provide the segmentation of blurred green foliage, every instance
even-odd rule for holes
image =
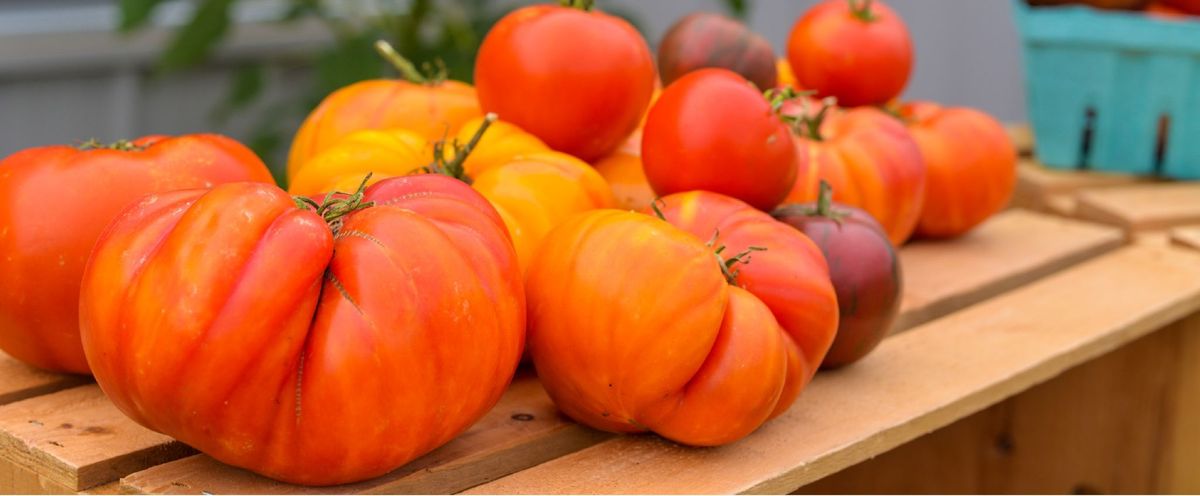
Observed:
[[[276,22],[287,23],[316,19],[330,31],[333,42],[303,62],[312,69],[312,77],[297,100],[260,109],[254,134],[246,143],[273,166],[281,162],[282,150],[295,130],[284,127],[305,115],[324,97],[338,88],[358,81],[386,76],[391,70],[371,46],[378,39],[388,40],[399,52],[419,66],[426,64],[444,64],[451,79],[472,81],[475,55],[485,34],[500,17],[518,5],[515,0],[377,0],[373,2],[337,2],[342,8],[335,13],[327,0],[289,0]],[[238,0],[193,0],[195,7],[189,20],[174,33],[155,66],[157,74],[167,74],[207,62],[229,32]],[[242,64],[232,72],[225,100],[212,113],[220,124],[260,100],[266,85],[266,62]],[[149,24],[155,10],[167,2],[163,0],[119,0],[120,19],[118,29],[123,32],[135,31]],[[728,12],[738,18],[745,18],[750,0],[723,0]],[[610,6],[606,10],[640,27],[636,14]],[[278,176],[283,169],[272,167]]]

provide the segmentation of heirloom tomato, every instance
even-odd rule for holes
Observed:
[[[823,0],[804,14],[793,27],[787,43],[788,59],[799,85],[817,92],[819,97],[834,96],[842,106],[876,105],[885,103],[900,95],[906,85],[913,67],[913,48],[909,33],[902,19],[880,0]]]
[[[680,443],[705,446],[725,444],[748,435],[767,420],[786,411],[816,371],[833,340],[838,320],[837,302],[826,265],[817,246],[800,232],[733,198],[702,190],[663,197],[662,220],[646,214],[614,210],[598,210],[573,217],[549,233],[528,271],[526,285],[529,308],[529,351],[545,390],[566,415],[593,428],[615,432],[653,432]]]
[[[382,475],[445,443],[470,426],[497,402],[513,375],[522,352],[525,312],[521,273],[503,225],[488,202],[459,181],[424,174],[382,181],[362,191],[314,206],[311,200],[291,197],[272,185],[235,182],[206,191],[188,190],[150,196],[126,210],[102,235],[83,278],[80,320],[84,346],[100,386],[119,409],[144,426],[177,439],[221,461],[287,482],[314,485],[349,483]]]
[[[658,66],[663,84],[668,85],[683,75],[696,69],[712,67],[728,69],[741,75],[762,90],[770,89],[776,86],[777,77],[774,52],[769,42],[740,22],[718,14],[703,12],[697,12],[684,17],[675,23],[664,36],[658,48]]]
[[[429,163],[430,146],[427,140],[416,132],[404,129],[389,129],[385,130],[363,129],[352,133],[290,171],[289,190],[295,194],[313,195],[336,191],[349,191],[359,184],[367,174],[374,173],[372,180],[377,181],[388,177],[407,174]]]
[[[925,200],[915,234],[927,237],[952,237],[965,233],[1005,207],[1011,197],[1016,184],[1017,151],[1003,126],[989,115],[973,109],[961,107],[945,108],[929,102],[915,102],[902,106],[900,111],[920,149],[926,167]]]
[[[327,96],[306,118],[293,140],[288,159],[288,176],[292,176],[301,165],[353,132],[364,129],[408,129],[429,140],[438,139],[458,128],[465,122],[481,115],[475,89],[464,83],[446,79],[444,74],[424,76],[383,41],[376,45],[383,56],[396,65],[405,79],[397,80],[382,79],[362,81],[340,89]]]
[[[855,362],[873,350],[887,335],[898,312],[902,283],[901,269],[895,250],[880,225],[868,213],[856,208],[832,203],[830,189],[827,183],[823,183],[817,202],[806,204],[791,204],[780,207],[773,214],[775,218],[800,230],[819,246],[830,268],[831,279],[836,292],[839,305],[839,324],[835,340],[822,364],[822,368],[832,368]]]
[[[79,288],[87,257],[103,229],[129,204],[148,194],[187,188],[205,188],[231,181],[273,182],[269,171],[255,154],[234,140],[216,135],[187,135],[178,137],[152,136],[106,146],[91,142],[78,146],[48,146],[23,150],[0,161],[0,349],[18,359],[43,369],[84,374],[90,373],[79,338]]]
[[[642,210],[657,197],[647,181],[641,158],[641,131],[636,131],[622,147],[594,164],[595,169],[609,184],[617,207],[630,210]]]
[[[917,144],[901,122],[880,110],[870,107],[863,107],[842,111],[834,109],[827,100],[818,112],[801,112],[794,128],[799,135],[795,146],[800,168],[793,188],[786,200],[790,203],[814,202],[818,198],[820,180],[825,180],[833,186],[833,201],[861,208],[874,217],[884,229],[891,241],[898,247],[910,237],[920,216],[925,193],[925,166]]]
[[[694,190],[706,190],[734,197],[762,210],[774,208],[786,197],[796,177],[796,160],[792,135],[771,102],[749,82],[739,75],[728,70],[708,68],[688,73],[666,88],[649,113],[642,138],[642,158],[646,176],[654,191],[661,195]]]
[[[486,36],[479,50],[475,68],[475,79],[482,108],[538,137],[555,150],[571,154],[586,161],[599,159],[618,147],[637,126],[649,103],[656,79],[653,58],[645,42],[636,29],[623,19],[600,12],[591,11],[592,0],[567,0],[567,6],[537,5],[520,8],[500,19]]]

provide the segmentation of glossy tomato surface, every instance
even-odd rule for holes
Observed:
[[[686,73],[708,67],[729,69],[741,75],[763,90],[775,87],[777,79],[775,54],[769,42],[742,23],[722,15],[705,12],[696,12],[680,19],[667,31],[658,47],[658,66],[663,83],[668,85]]]
[[[622,147],[594,164],[595,169],[608,183],[611,188],[615,202],[616,207],[629,210],[641,210],[647,207],[657,196],[649,184],[645,174],[641,157],[641,131],[636,131]]]
[[[667,221],[645,214],[613,210],[599,210],[574,217],[549,233],[527,275],[530,352],[543,385],[561,410],[574,419],[594,428],[616,432],[654,432],[683,444],[711,446],[732,442],[751,433],[767,420],[787,410],[815,372],[832,341],[837,324],[836,300],[820,250],[801,233],[740,201],[707,191],[665,196],[662,211]],[[721,268],[728,259],[751,247],[765,248],[734,264],[728,279]]]
[[[642,140],[642,159],[647,180],[657,194],[662,195],[695,190],[706,190],[734,197],[762,210],[774,208],[786,197],[796,177],[796,157],[791,133],[760,91],[739,75],[724,69],[702,69],[687,74],[665,89],[648,116]]]
[[[451,440],[491,408],[508,385],[522,352],[525,320],[521,274],[502,222],[485,200],[460,181],[428,174],[385,180],[367,189],[364,200],[370,205],[330,223],[272,185],[234,183],[206,191],[182,191],[150,196],[128,209],[103,235],[86,271],[81,296],[81,323],[84,346],[100,386],[117,407],[140,424],[173,437],[220,460],[286,482],[313,485],[348,483],[382,475]]]
[[[836,97],[839,105],[850,107],[883,104],[899,96],[907,84],[914,62],[913,45],[906,25],[894,11],[880,0],[823,0],[805,13],[794,25],[787,42],[788,59],[799,86],[817,91],[818,95]]]
[[[79,339],[79,287],[87,258],[102,230],[129,204],[148,194],[187,188],[206,188],[232,181],[273,182],[270,173],[254,153],[234,140],[216,135],[190,135],[178,137],[150,136],[112,148],[92,146],[50,146],[23,150],[0,161],[0,349],[22,361],[44,369],[85,374],[90,372]]]
[[[909,123],[909,128],[920,148],[926,167],[926,191],[924,204],[916,232],[921,237],[954,237],[967,232],[1008,205],[1016,184],[1017,151],[1001,123],[985,113],[965,107],[944,108],[936,104],[925,102],[914,102],[903,107],[901,113]]]
[[[590,162],[603,157],[618,147],[637,126],[650,100],[656,80],[653,58],[643,38],[627,21],[601,12],[554,5],[535,5],[514,10],[496,23],[483,41],[476,60],[475,79],[482,108],[538,137],[552,148]]]
[[[774,212],[775,218],[798,229],[814,241],[821,250],[829,266],[832,283],[836,291],[839,309],[839,324],[835,340],[821,365],[822,368],[835,368],[858,361],[874,350],[890,331],[899,308],[902,283],[901,269],[896,252],[882,228],[869,214],[857,208],[834,204],[820,208],[819,203],[785,205]]]
[[[833,201],[863,209],[878,221],[894,244],[898,246],[910,238],[920,217],[925,195],[925,165],[917,143],[899,120],[875,108],[863,107],[845,111],[831,110],[820,124],[817,136],[805,136],[796,140],[796,152],[802,157],[795,184],[787,199],[789,203],[814,202],[818,197],[820,181],[824,180],[832,185]]]

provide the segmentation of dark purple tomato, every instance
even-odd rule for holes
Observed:
[[[868,214],[860,209],[831,203],[830,187],[822,181],[820,198],[816,203],[783,205],[772,213],[777,219],[798,229],[812,239],[825,255],[839,303],[840,321],[836,338],[821,367],[828,369],[850,364],[862,358],[874,349],[887,335],[898,312],[902,282],[901,271],[895,251],[882,227]]]
[[[714,13],[698,12],[683,17],[670,28],[659,45],[658,54],[658,65],[664,87],[688,72],[703,68],[725,68],[738,73],[753,83],[761,90],[774,88],[777,80],[776,57],[770,43],[738,21]]]

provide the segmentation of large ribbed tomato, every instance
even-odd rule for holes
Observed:
[[[656,79],[653,59],[645,41],[634,27],[621,18],[590,10],[593,0],[567,0],[571,6],[537,5],[514,10],[494,25],[480,46],[475,69],[475,79],[482,108],[538,137],[555,150],[568,153],[589,162],[603,157],[619,146],[636,127],[649,103]]]
[[[818,96],[835,96],[841,106],[854,106],[883,104],[900,95],[907,83],[913,67],[913,46],[907,27],[899,16],[880,0],[825,0],[808,10],[794,25],[787,43],[789,63],[799,84],[805,88],[817,91]]]
[[[802,120],[796,127],[800,137],[795,141],[800,167],[795,183],[786,201],[790,203],[814,202],[818,198],[820,180],[828,181],[833,189],[833,201],[861,208],[871,215],[882,225],[890,240],[898,246],[910,237],[920,216],[925,193],[925,166],[918,146],[901,122],[880,110],[870,107],[861,107],[842,112],[827,106],[812,116],[801,116]]]
[[[372,179],[375,183],[387,177],[407,174],[430,163],[430,144],[424,137],[413,131],[405,129],[389,129],[385,130],[363,129],[352,133],[289,171],[289,191],[296,194],[313,195],[334,191],[352,191],[369,172],[374,174]]]
[[[796,161],[792,135],[771,104],[755,86],[736,73],[723,69],[708,68],[690,72],[667,87],[652,108],[647,118],[642,141],[642,159],[647,181],[659,195],[696,190],[707,190],[734,197],[763,210],[771,210],[786,197],[796,177]]]
[[[327,96],[305,120],[293,140],[289,154],[287,171],[290,178],[302,164],[355,131],[366,129],[408,129],[430,140],[442,138],[447,131],[457,129],[466,121],[481,115],[475,89],[464,83],[437,77],[429,78],[421,75],[385,44],[380,44],[380,50],[402,68],[401,73],[407,79],[393,80],[380,79],[358,82],[340,89]]]
[[[573,419],[592,427],[613,432],[652,432],[688,445],[719,445],[740,439],[789,407],[816,371],[831,343],[838,323],[837,302],[825,262],[818,248],[797,230],[738,200],[705,191],[665,196],[664,221],[646,214],[603,209],[574,217],[549,233],[527,275],[526,286],[529,308],[529,349],[541,381],[559,408]]]
[[[1017,155],[1016,150],[1003,126],[989,115],[973,109],[962,107],[945,108],[930,102],[915,102],[903,106],[900,111],[919,147],[926,166],[925,201],[916,230],[917,235],[931,237],[952,237],[965,233],[1006,206],[1015,188]]]
[[[204,188],[231,181],[273,182],[270,174],[259,158],[243,145],[219,135],[189,135],[178,137],[151,136],[114,145],[50,146],[23,150],[0,161],[0,349],[18,359],[41,368],[85,374],[89,371],[80,342],[78,312],[80,282],[88,255],[105,226],[129,204],[148,194],[184,188]]]
[[[275,186],[247,183],[226,184],[209,191],[181,191],[148,197],[127,210],[102,236],[85,273],[81,296],[81,325],[84,347],[100,386],[120,409],[142,425],[171,436],[226,463],[287,482],[318,485],[353,482],[384,474],[449,441],[493,407],[510,381],[522,352],[525,316],[521,274],[502,222],[483,198],[459,181],[425,174],[388,180],[313,212]]]

